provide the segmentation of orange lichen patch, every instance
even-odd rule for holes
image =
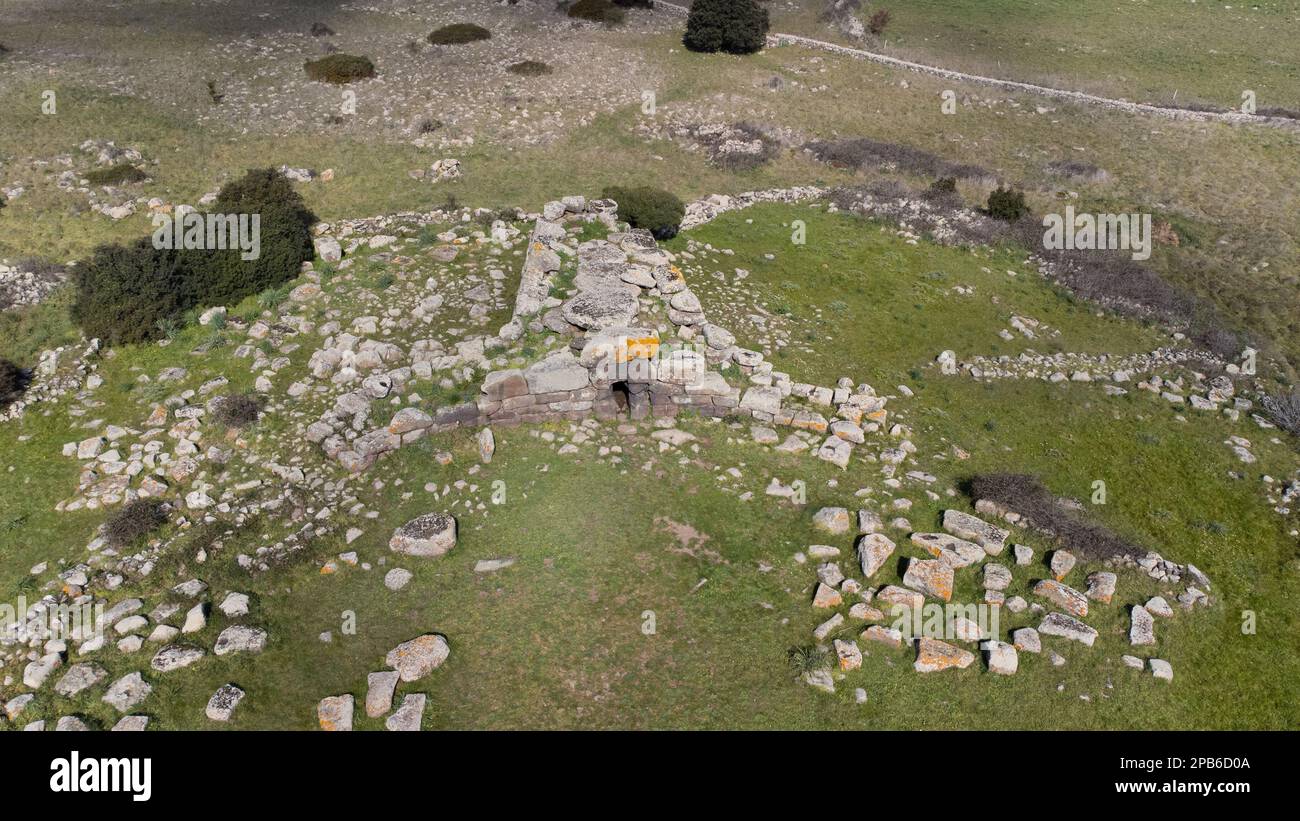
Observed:
[[[842,418],[855,424],[860,424],[863,417],[863,413],[861,408],[847,404],[839,406],[838,415]]]
[[[539,252],[543,250],[545,246],[540,242],[534,242],[532,245],[532,250],[535,252]]]
[[[865,621],[884,621],[886,617],[884,612],[863,602],[858,602],[851,607],[849,613],[850,617],[859,619]]]
[[[331,561],[324,564],[320,569],[320,575],[327,575],[334,574],[337,570],[337,565],[332,561]]]
[[[1031,589],[1034,594],[1047,599],[1072,615],[1085,618],[1088,614],[1088,600],[1084,594],[1058,581],[1050,580],[1041,580]]]
[[[877,625],[872,625],[862,632],[861,637],[863,640],[876,642],[888,645],[894,647],[902,647],[902,636],[899,631]]]
[[[871,421],[877,422],[883,425],[887,417],[888,413],[885,409],[879,409],[881,410],[872,411],[865,414],[865,418]]]
[[[799,412],[794,415],[790,423],[791,427],[823,433],[827,432],[828,426],[827,421],[818,414],[812,414],[804,412]]]
[[[660,346],[660,340],[655,336],[627,337],[615,352],[615,362],[620,363],[625,363],[635,359],[652,359],[657,356]]]
[[[938,559],[922,560],[909,560],[903,580],[903,585],[948,602],[952,597],[954,576],[952,568],[946,563]]]
[[[938,671],[954,667],[964,668],[970,665],[974,660],[974,655],[970,652],[938,640],[927,638],[919,638],[917,649],[918,655],[913,669],[923,672],[929,672]]]
[[[820,608],[829,608],[839,606],[842,602],[842,595],[836,590],[823,583],[819,582],[813,600],[813,606]]]

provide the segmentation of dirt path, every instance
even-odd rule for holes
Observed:
[[[1234,111],[1222,112],[1194,111],[1132,102],[1015,81],[965,73],[905,60],[861,49],[853,48],[793,34],[769,33],[767,39],[768,46],[797,45],[823,50],[857,59],[863,59],[894,67],[959,81],[977,83],[1064,100],[1082,103],[1118,111],[1159,116],[1186,121],[1213,121],[1233,123],[1250,123],[1297,128],[1297,122],[1286,118],[1271,118]],[[681,14],[688,14],[689,7],[658,0],[655,5]]]

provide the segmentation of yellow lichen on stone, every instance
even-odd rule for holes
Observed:
[[[660,345],[660,340],[653,336],[633,338],[627,338],[624,342],[616,351],[616,359],[617,363],[623,363],[636,359],[652,359],[657,355]]]

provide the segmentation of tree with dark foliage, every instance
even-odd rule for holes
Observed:
[[[689,50],[700,52],[723,52],[733,54],[749,54],[762,50],[769,25],[768,11],[753,0],[695,0],[689,12],[683,43]]]

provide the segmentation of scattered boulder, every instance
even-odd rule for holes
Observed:
[[[395,592],[404,588],[413,578],[413,574],[409,571],[403,568],[393,568],[386,573],[384,579],[385,588]]]
[[[397,671],[402,682],[409,682],[419,680],[443,664],[449,656],[450,649],[445,638],[438,634],[430,633],[400,644],[386,655],[385,663]]]
[[[220,686],[209,699],[205,709],[205,714],[210,720],[224,722],[230,720],[235,709],[243,698],[245,694],[243,690],[231,683],[227,683]]]
[[[839,606],[842,602],[842,598],[839,591],[823,583],[819,582],[816,588],[813,600],[813,606],[819,608],[831,608]]]
[[[975,660],[975,656],[970,652],[939,640],[923,637],[917,640],[917,657],[913,666],[917,672],[934,672],[952,668],[965,669]]]
[[[879,625],[871,625],[864,630],[861,637],[865,640],[883,644],[896,648],[901,647],[903,643],[903,636],[900,630]]]
[[[259,653],[264,649],[267,639],[267,634],[265,630],[244,625],[233,625],[224,629],[218,637],[214,647],[214,653],[219,656],[242,652]]]
[[[1044,635],[1050,635],[1057,636],[1080,642],[1087,646],[1092,646],[1098,635],[1097,631],[1076,618],[1060,613],[1048,613],[1038,627],[1038,632]]]
[[[426,703],[426,695],[422,693],[406,694],[400,706],[385,722],[386,729],[390,731],[419,731]]]
[[[382,716],[390,710],[396,686],[399,679],[399,673],[395,671],[380,671],[368,674],[367,681],[367,690],[365,702],[365,710],[368,717],[375,718]]]
[[[317,710],[318,722],[321,729],[327,731],[351,731],[353,726],[354,698],[350,693],[342,695],[326,697],[319,702]]]
[[[896,548],[895,543],[885,536],[878,533],[869,533],[859,538],[857,545],[857,552],[860,566],[864,579],[870,579],[885,563],[894,552]]]
[[[454,517],[444,513],[435,512],[422,515],[408,522],[397,529],[389,543],[390,550],[401,554],[424,557],[434,557],[443,555],[452,549],[457,541],[457,523]]]
[[[861,667],[863,658],[861,651],[855,642],[836,639],[833,643],[840,669],[847,672]]]
[[[848,532],[851,522],[847,509],[840,507],[825,507],[818,510],[813,517],[813,524],[815,528],[832,535],[840,535]]]
[[[1003,552],[1010,531],[995,526],[979,518],[961,511],[949,509],[944,511],[942,525],[945,531],[960,538],[973,542],[984,548],[989,555],[997,555]]]
[[[1174,612],[1172,608],[1162,596],[1155,596],[1146,602],[1144,608],[1152,615],[1168,618],[1173,616]]]
[[[953,568],[943,561],[936,559],[925,560],[910,559],[902,583],[910,588],[921,592],[932,597],[947,601],[951,599],[954,579]]]
[[[1041,653],[1041,640],[1038,631],[1031,627],[1015,629],[1011,634],[1013,646],[1019,651],[1034,653]]]
[[[54,687],[55,692],[64,697],[72,697],[93,686],[104,679],[108,673],[97,665],[92,663],[79,663],[71,666]]]
[[[1058,581],[1062,581],[1074,567],[1077,561],[1076,557],[1068,551],[1062,550],[1054,551],[1050,560],[1050,568],[1054,578]]]
[[[1117,576],[1113,572],[1097,571],[1087,577],[1088,588],[1087,589],[1087,598],[1104,603],[1110,603],[1115,593],[1117,584]]]
[[[186,667],[196,662],[205,655],[205,651],[201,648],[185,645],[173,644],[162,647],[151,661],[151,667],[160,672],[165,672]]]
[[[996,674],[1005,675],[1011,675],[1016,673],[1018,668],[1018,656],[1016,647],[1001,641],[992,640],[983,643],[982,648],[985,652],[989,671]]]
[[[1131,624],[1129,634],[1130,644],[1134,646],[1149,646],[1157,644],[1154,632],[1154,619],[1144,606],[1138,605],[1131,608]]]
[[[1088,598],[1078,591],[1056,580],[1041,580],[1034,585],[1032,592],[1037,595],[1047,599],[1073,616],[1086,617],[1088,613]]]
[[[222,613],[228,617],[235,617],[247,615],[248,611],[249,598],[247,594],[234,592],[231,592],[223,599],[218,608]]]

